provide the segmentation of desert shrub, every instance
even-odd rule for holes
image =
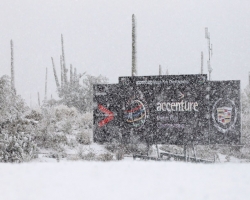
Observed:
[[[100,154],[97,159],[97,160],[101,161],[105,161],[103,162],[108,161],[109,161],[113,160],[113,155],[109,153],[103,153],[105,154]]]
[[[145,155],[148,153],[148,149],[147,145],[143,143],[139,143],[137,146],[136,153],[142,154]]]
[[[77,153],[76,151],[77,156],[79,159],[83,159],[85,150],[84,150],[83,146],[79,146],[77,149]]]
[[[62,125],[62,131],[65,133],[70,134],[72,131],[72,122],[70,120],[66,120]]]
[[[122,149],[123,153],[126,154],[147,154],[148,150],[147,145],[143,143],[134,143],[122,144],[120,143],[116,140],[112,140],[111,142],[105,143],[105,148],[109,151],[114,153],[121,149]]]
[[[78,144],[75,138],[68,138],[68,142],[67,145],[72,148],[76,148],[77,144]]]
[[[89,135],[86,131],[83,131],[79,132],[76,136],[76,141],[80,143],[81,144],[87,145],[91,144],[91,140]]]
[[[42,116],[43,116],[42,120],[39,121],[37,128],[36,142],[40,148],[51,148],[55,150],[58,148],[62,148],[61,146],[67,145],[68,141],[66,136],[64,133],[56,132],[58,129],[58,124],[59,122],[57,120],[55,107],[54,109],[53,107],[49,108],[46,107],[42,109]]]
[[[122,148],[120,149],[118,149],[115,154],[117,160],[123,160],[124,158],[124,152]]]
[[[0,146],[0,162],[19,162],[17,163],[28,161],[32,159],[37,158],[37,147],[34,141],[34,135],[32,134],[24,133],[14,134],[2,133],[0,136],[1,143]]]
[[[58,121],[60,121],[64,119],[66,119],[70,117],[73,118],[71,117],[76,117],[78,116],[78,112],[76,108],[73,107],[69,108],[68,106],[62,105],[58,105],[60,106],[57,106],[53,109],[55,109],[55,115]]]
[[[119,147],[120,146],[118,142],[117,144],[117,142],[113,140],[112,142],[108,143],[106,143],[104,144],[106,149],[111,152],[115,152]]]
[[[37,149],[36,145],[34,141],[34,135],[32,131],[30,131],[36,123],[32,122],[34,120],[30,120],[25,118],[25,114],[29,109],[25,104],[24,100],[20,96],[15,94],[15,93],[11,88],[10,80],[8,76],[2,76],[0,79],[0,162],[20,162],[29,161],[37,156]]]
[[[51,152],[45,157],[58,159],[60,160],[60,158],[66,158],[67,156],[67,154],[62,150],[63,151],[55,152]]]
[[[38,121],[42,120],[43,117],[42,113],[36,110],[32,110],[26,114],[25,117],[27,119],[34,119],[32,120]]]
[[[241,155],[237,156],[236,157],[250,160],[250,146],[249,145],[245,145],[241,150],[240,154]]]
[[[83,146],[79,146],[77,149],[76,156],[77,154],[77,159],[75,157],[74,160],[81,159],[81,160],[92,161],[109,161],[113,160],[113,155],[110,153],[105,153],[98,155],[96,153],[92,148],[84,148]]]
[[[96,160],[96,154],[92,148],[89,148],[87,149],[82,146],[79,146],[77,150],[77,154],[78,158],[83,160],[92,161]]]
[[[83,160],[92,161],[96,160],[96,154],[95,153],[91,151],[92,152],[89,152],[83,156],[82,160],[83,158]]]
[[[68,142],[67,138],[65,134],[61,134],[55,133],[56,134],[51,134],[52,136],[52,142],[55,144],[59,144],[66,145]]]
[[[87,149],[82,146],[79,146],[77,150],[77,154],[79,158],[80,159],[89,161],[93,161],[96,160],[96,154],[92,148],[89,148]]]
[[[55,150],[59,148],[63,145],[67,145],[68,143],[68,141],[66,135],[64,134],[53,132],[42,131],[38,131],[36,136],[36,140],[39,147],[44,148],[50,148]]]
[[[75,121],[76,123],[76,127],[79,129],[92,129],[93,121],[93,114],[90,112],[86,112],[88,113],[84,113],[80,115],[79,115]]]

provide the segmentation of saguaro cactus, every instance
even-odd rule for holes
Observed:
[[[11,90],[15,93],[16,93],[15,86],[15,80],[14,65],[14,53],[13,46],[13,42],[11,39],[10,43],[11,47]]]
[[[63,36],[61,33],[61,38],[62,52],[62,59],[63,63],[64,77],[64,85],[67,85],[68,81],[67,80],[67,71],[68,71],[66,67],[65,56],[64,49]]]
[[[55,80],[57,88],[58,90],[60,87],[59,80],[58,79],[55,67],[54,62],[52,57],[51,57],[53,69]]]
[[[40,107],[40,96],[38,91],[38,104]]]
[[[47,98],[47,67],[46,69],[45,82],[45,94],[44,99],[46,102]]]
[[[61,89],[63,89],[64,85],[64,73],[62,61],[62,56],[60,56],[60,60],[61,70]]]
[[[132,18],[132,76],[136,76],[137,74],[136,59],[136,25],[135,20],[135,16],[133,13]]]
[[[70,85],[72,88],[73,82],[73,74],[72,63],[70,66]]]

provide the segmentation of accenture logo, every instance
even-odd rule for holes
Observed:
[[[157,104],[157,111],[166,111],[170,112],[175,111],[194,111],[198,112],[198,106],[199,106],[198,102],[192,102],[182,101],[180,102],[161,102],[163,103],[159,102]]]
[[[158,102],[157,105],[157,111],[166,111],[170,112],[175,111],[182,111],[180,112],[189,111],[194,111],[198,112],[198,106],[199,106],[198,102],[190,102],[182,100],[185,96],[184,94],[179,91],[177,91],[177,96],[180,101],[178,102]]]

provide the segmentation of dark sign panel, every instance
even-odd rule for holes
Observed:
[[[130,127],[134,134],[141,135],[150,142],[155,143],[182,144],[192,142],[202,144],[208,143],[208,130],[209,126],[208,115],[208,101],[206,79],[206,75],[173,75],[169,76],[120,77],[119,81],[122,86],[122,90],[126,91],[126,95],[123,99],[125,100],[125,111],[123,115],[123,127]]]
[[[209,81],[210,89],[210,144],[240,144],[241,134],[241,117],[240,88],[240,81]]]
[[[94,91],[93,106],[94,107],[93,114],[94,125],[93,129],[94,135],[94,142],[109,142],[113,139],[117,137],[118,137],[119,132],[121,132],[120,127],[120,117],[119,119],[120,107],[119,84],[98,84],[93,86]]]
[[[131,143],[135,140],[145,141],[152,144],[174,144],[178,145],[191,143],[198,144],[236,144],[240,143],[241,131],[240,106],[240,81],[219,81],[211,82],[207,81],[206,75],[173,75],[169,76],[123,77],[119,77],[119,84],[94,85],[94,142],[109,142],[115,139],[125,143]]]

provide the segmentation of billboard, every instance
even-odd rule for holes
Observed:
[[[240,144],[241,134],[241,116],[240,85],[240,81],[234,81],[213,81],[209,82],[210,88],[210,92],[209,90],[210,96],[210,144]]]
[[[207,81],[206,75],[172,75],[166,76],[120,77],[119,84],[94,85],[94,142],[109,142],[116,139],[125,143],[131,143],[135,137],[138,140],[153,144],[173,144],[178,145],[191,143],[198,144],[236,144],[240,143],[241,132],[240,99],[240,81]]]

